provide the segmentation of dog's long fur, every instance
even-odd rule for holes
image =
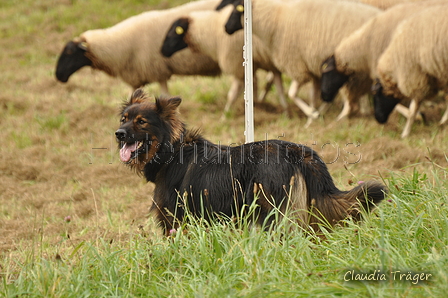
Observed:
[[[121,127],[115,132],[121,148],[120,153],[121,159],[146,177],[147,181],[155,183],[154,198],[152,207],[166,234],[181,223],[187,206],[192,214],[208,219],[211,214],[217,213],[229,216],[238,215],[244,204],[250,205],[257,199],[258,223],[262,224],[272,210],[277,209],[283,212],[287,209],[293,213],[302,227],[317,230],[320,222],[326,222],[332,226],[349,216],[359,220],[361,207],[369,211],[385,197],[386,189],[384,185],[373,181],[364,183],[349,191],[342,191],[337,188],[325,164],[315,151],[303,145],[277,140],[261,141],[234,147],[216,145],[205,139],[196,131],[187,130],[178,117],[177,108],[182,101],[179,97],[151,100],[138,88],[121,110]]]

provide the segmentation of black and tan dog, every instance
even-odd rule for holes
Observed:
[[[177,109],[182,100],[177,98],[150,100],[140,88],[134,92],[129,101],[123,106],[121,114],[121,126],[115,133],[120,145],[120,159],[145,176],[147,180],[155,183],[154,198],[152,207],[166,234],[171,229],[179,226],[183,219],[187,208],[193,215],[210,219],[211,214],[222,214],[230,217],[239,215],[244,205],[250,205],[257,199],[257,223],[272,224],[271,216],[265,221],[272,210],[279,210],[282,215],[287,209],[302,227],[317,229],[321,221],[331,226],[349,216],[359,220],[361,209],[371,210],[385,197],[386,187],[376,182],[366,182],[349,191],[342,191],[337,188],[325,164],[315,151],[303,145],[277,140],[273,140],[250,143],[234,147],[213,144],[204,138],[196,131],[188,130],[178,117]]]

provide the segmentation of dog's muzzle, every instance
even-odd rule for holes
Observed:
[[[118,140],[122,140],[126,138],[127,133],[126,130],[119,128],[121,129],[118,129],[115,133],[115,135]]]

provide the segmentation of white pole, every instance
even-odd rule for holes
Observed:
[[[253,142],[254,140],[254,127],[253,104],[253,69],[252,46],[252,13],[251,0],[244,0],[244,42],[243,53],[245,72],[245,91],[244,95],[245,103],[245,139],[246,143]]]

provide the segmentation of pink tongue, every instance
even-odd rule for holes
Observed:
[[[132,144],[125,144],[120,150],[120,158],[122,162],[127,162],[129,161],[131,157],[131,153],[137,150],[138,142],[136,142]]]

